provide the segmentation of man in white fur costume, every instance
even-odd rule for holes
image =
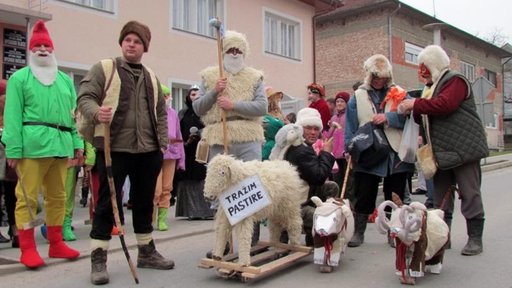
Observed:
[[[199,90],[198,97],[193,103],[193,108],[205,125],[202,134],[209,146],[209,159],[223,152],[223,136],[222,109],[226,111],[227,117],[227,136],[229,143],[229,154],[243,161],[262,160],[262,150],[261,143],[264,139],[262,123],[262,118],[267,112],[268,105],[263,82],[263,72],[245,65],[245,58],[249,52],[249,46],[244,34],[233,31],[226,31],[223,40],[222,50],[225,73],[225,78],[219,78],[219,66],[209,67],[201,71],[202,83]],[[259,239],[259,223],[255,228],[252,244],[254,245]]]

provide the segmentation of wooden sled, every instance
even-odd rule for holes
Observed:
[[[256,280],[276,272],[290,266],[298,260],[312,254],[313,247],[299,246],[280,243],[274,243],[263,241],[259,241],[256,245],[251,248],[251,266],[244,267],[235,262],[238,258],[238,253],[229,254],[223,257],[222,261],[205,258],[201,259],[199,267],[207,269],[216,268],[219,276],[223,278],[238,278],[244,283],[249,281]]]

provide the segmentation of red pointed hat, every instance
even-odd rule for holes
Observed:
[[[42,20],[38,20],[33,27],[32,36],[29,43],[29,49],[31,50],[36,46],[40,45],[44,45],[53,49],[54,47],[48,31],[43,21]]]

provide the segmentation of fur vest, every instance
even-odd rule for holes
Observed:
[[[429,116],[431,141],[433,146],[433,151],[438,165],[440,169],[451,169],[466,163],[477,161],[489,155],[485,131],[476,110],[476,105],[471,87],[467,79],[462,75],[456,72],[450,71],[445,71],[434,85],[436,85],[432,94],[432,98],[436,98],[447,82],[454,77],[460,77],[467,83],[468,95],[455,112],[449,115],[441,117]]]
[[[249,117],[238,113],[234,111],[227,111],[228,142],[233,143],[239,143],[257,141],[263,141],[262,117]],[[228,96],[233,102],[244,101],[251,101],[254,97],[254,90],[259,81],[263,79],[263,72],[250,67],[247,67],[235,75],[226,72],[226,77],[229,79],[226,88],[223,93]],[[206,126],[203,131],[202,136],[207,141],[209,145],[223,145],[223,129],[221,109],[215,104],[201,119]],[[216,82],[219,77],[219,72],[218,67],[210,67],[205,69],[201,72],[201,76],[204,80],[207,91],[215,87]]]

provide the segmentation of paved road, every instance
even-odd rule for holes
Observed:
[[[456,212],[452,233],[452,249],[446,251],[443,271],[441,275],[431,275],[418,279],[417,284],[424,287],[463,287],[467,288],[496,287],[512,288],[512,262],[510,258],[510,241],[512,234],[509,223],[512,218],[512,202],[510,198],[512,167],[485,173],[483,180],[484,202],[486,209],[486,222],[484,240],[485,252],[479,256],[467,257],[459,254],[466,240],[464,220],[460,212]],[[331,287],[335,286],[354,287],[399,287],[399,280],[394,274],[394,250],[387,246],[385,236],[377,233],[374,224],[368,224],[365,245],[357,248],[350,248],[342,258],[341,266],[331,274],[320,274],[317,265],[312,264],[312,257],[305,258],[292,267],[272,276],[250,284],[251,287]],[[171,223],[171,232],[155,232],[155,238],[161,238],[157,245],[161,253],[174,259],[177,264],[175,270],[161,271],[138,269],[141,285],[138,287],[243,287],[247,285],[235,280],[226,280],[216,277],[214,270],[197,268],[200,259],[211,246],[213,235],[211,231],[213,221],[191,221],[174,219]],[[81,236],[86,238],[70,244],[78,247],[85,254],[83,258],[73,262],[53,260],[47,266],[35,271],[28,271],[17,264],[9,269],[0,268],[0,287],[89,287],[90,262],[87,253],[86,228],[76,227]],[[112,282],[105,287],[134,287],[124,256],[120,251],[117,239],[112,239],[111,246],[115,252],[109,253],[108,269]],[[191,232],[186,238],[172,229]],[[134,244],[135,240],[128,235],[127,240],[128,244]],[[131,257],[136,259],[137,251],[131,248]],[[425,196],[414,196],[415,200],[423,201]],[[0,254],[12,249],[0,248]],[[41,247],[41,254],[45,255],[45,248]],[[268,238],[265,233],[262,238]]]

